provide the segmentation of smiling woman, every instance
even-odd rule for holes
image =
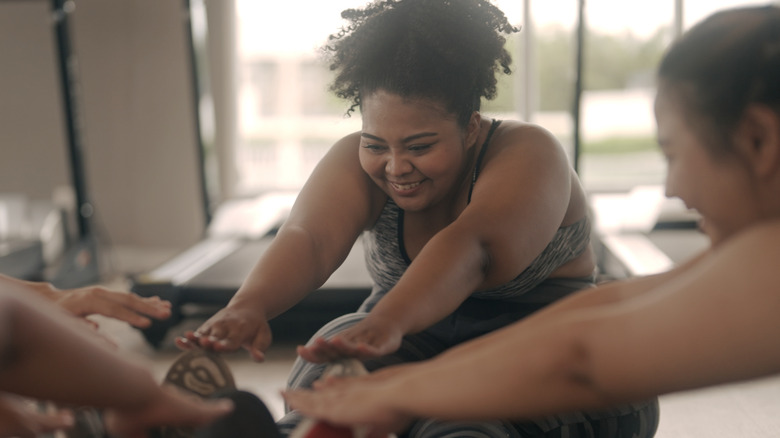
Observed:
[[[571,295],[512,325],[453,347],[432,359],[376,371],[373,375],[322,382],[315,391],[293,390],[285,395],[287,402],[305,414],[341,425],[359,424],[376,432],[399,430],[414,419],[430,417],[457,422],[510,418],[539,418],[550,413],[608,408],[660,394],[780,374],[780,365],[777,270],[780,255],[780,82],[780,6],[760,6],[720,11],[695,26],[672,46],[660,64],[656,110],[659,140],[670,166],[666,192],[679,197],[703,216],[711,247],[690,261],[661,274],[605,284]],[[605,436],[609,430],[619,435],[637,426],[636,436],[652,436],[654,427],[639,410],[635,423],[617,416],[599,423],[586,413],[588,431],[569,426],[544,431],[540,436]],[[536,436],[515,422],[516,428],[505,436]],[[742,425],[730,417],[728,424],[738,430]],[[381,300],[366,321],[385,304]],[[475,436],[455,433],[449,436]]]
[[[476,136],[480,133],[476,118],[465,131],[460,128],[452,116],[447,115],[446,110],[439,108],[427,101],[411,100],[383,91],[378,91],[363,98],[363,123],[359,156],[361,165],[377,186],[382,188],[403,211],[413,214],[422,211],[431,214],[438,207],[450,208],[449,202],[441,202],[448,198],[457,197],[469,180],[466,175],[474,166],[476,158],[474,151]],[[451,212],[444,210],[440,215],[446,218]]]
[[[272,341],[268,322],[321,285],[344,259],[358,238],[362,238],[374,290],[358,310],[326,324],[299,353],[289,380],[290,388],[307,388],[322,375],[329,362],[347,358],[360,358],[368,371],[433,357],[452,347],[515,322],[573,292],[593,285],[595,269],[586,196],[561,144],[542,127],[518,121],[489,119],[481,115],[482,100],[496,98],[498,73],[510,73],[511,57],[505,48],[506,38],[517,31],[498,8],[486,0],[387,0],[344,11],[345,28],[329,38],[324,50],[335,76],[330,89],[360,113],[361,129],[337,140],[311,174],[274,241],[229,304],[196,330],[178,339],[182,348],[201,347],[225,352],[244,347],[260,361]],[[462,436],[543,436],[552,430],[575,437],[588,430],[603,430],[606,437],[651,437],[657,423],[657,402],[651,400],[595,412],[556,415],[525,422],[498,421],[466,423],[444,423],[425,419],[405,425],[411,437],[432,437],[450,433]],[[289,412],[279,423],[286,434],[301,421],[298,412]]]

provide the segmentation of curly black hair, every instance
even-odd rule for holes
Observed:
[[[381,89],[405,97],[430,99],[443,103],[446,109],[456,115],[459,126],[466,126],[472,113],[479,110],[481,98],[492,99],[496,96],[496,73],[500,70],[507,74],[511,73],[511,56],[504,47],[507,35],[520,30],[510,24],[502,11],[486,0],[377,0],[361,9],[346,9],[341,16],[350,23],[338,33],[330,36],[323,50],[330,64],[330,70],[338,73],[329,89],[339,97],[352,101],[347,115],[361,106],[361,97]]]

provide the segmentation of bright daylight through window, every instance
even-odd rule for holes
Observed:
[[[231,165],[219,168],[235,174],[220,178],[233,186],[221,189],[232,196],[250,196],[274,190],[298,190],[327,149],[341,136],[361,128],[359,114],[343,117],[348,105],[327,91],[331,73],[318,57],[318,49],[341,25],[340,10],[364,6],[365,0],[297,0],[271,3],[252,0],[235,0],[236,64],[236,136]],[[588,191],[627,191],[638,185],[662,184],[665,164],[655,144],[655,129],[653,113],[654,71],[663,51],[676,35],[676,16],[681,19],[683,29],[716,9],[748,3],[734,0],[678,0],[652,1],[592,0],[586,1],[580,130],[580,156],[576,164]],[[501,79],[497,99],[482,105],[486,116],[524,119],[541,125],[552,132],[573,156],[573,109],[576,77],[578,0],[501,0],[495,2],[522,31],[507,41],[514,58],[514,73]],[[214,157],[205,141],[207,164]],[[206,175],[215,180],[212,163]]]

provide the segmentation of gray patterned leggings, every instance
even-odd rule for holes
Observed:
[[[454,437],[495,438],[501,437],[528,438],[652,438],[660,420],[657,399],[644,402],[626,405],[603,411],[549,416],[538,420],[515,423],[502,421],[488,422],[444,422],[429,420],[418,421],[402,436],[413,438],[435,438]],[[386,366],[429,359],[450,347],[501,327],[527,316],[550,302],[515,302],[469,299],[455,312],[426,331],[405,337],[398,351],[390,355],[363,362],[367,370],[372,371]],[[288,379],[288,388],[307,388],[321,376],[325,366],[304,361],[299,358],[294,364]],[[372,306],[361,307],[362,312],[345,315],[332,321],[319,330],[312,339],[319,337],[329,338],[362,320]],[[558,295],[569,293],[584,287],[582,282],[549,280],[541,285],[549,294]],[[297,412],[289,412],[277,423],[283,436],[287,436],[302,418]]]

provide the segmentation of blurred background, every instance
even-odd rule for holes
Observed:
[[[291,0],[277,3],[257,0],[133,0],[2,0],[0,8],[0,239],[39,232],[52,209],[60,216],[58,226],[50,225],[46,261],[48,265],[86,236],[92,236],[106,258],[100,270],[136,271],[146,269],[131,262],[142,258],[151,266],[200,240],[220,207],[232,200],[249,198],[275,191],[296,192],[327,148],[344,134],[359,129],[359,114],[344,118],[347,105],[327,92],[331,74],[319,58],[318,49],[342,25],[340,10],[365,5],[363,0]],[[688,26],[717,9],[752,3],[738,0],[588,1],[581,10],[578,0],[501,0],[495,2],[521,30],[506,42],[514,57],[514,73],[501,79],[498,98],[483,105],[487,116],[524,119],[550,129],[568,150],[588,192],[627,192],[636,187],[663,183],[664,163],[655,145],[652,109],[655,66],[668,44]]]

